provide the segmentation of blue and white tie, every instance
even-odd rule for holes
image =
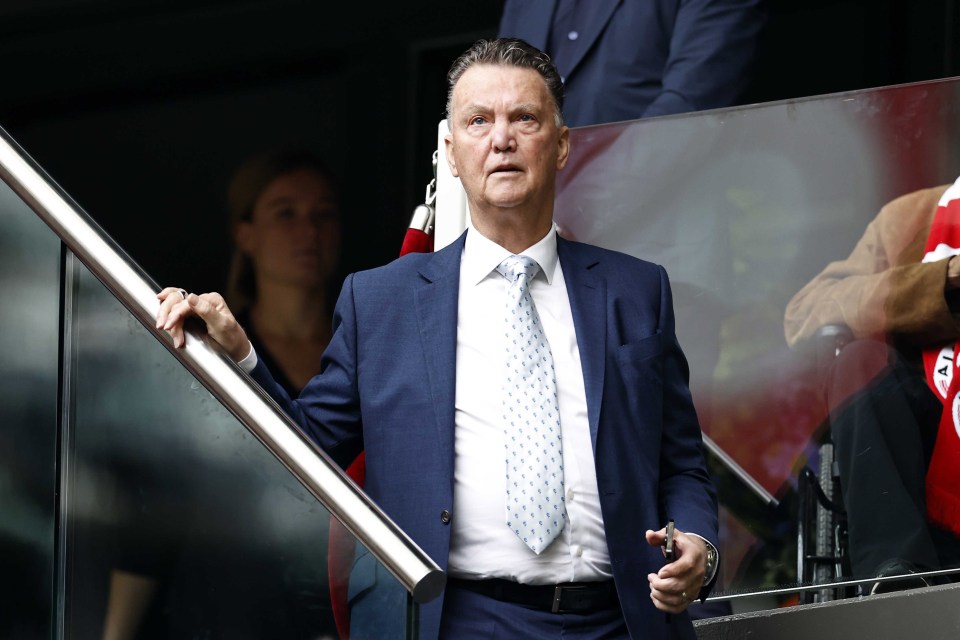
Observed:
[[[503,410],[506,462],[506,523],[526,545],[538,555],[560,534],[566,521],[560,424],[555,373],[552,354],[529,289],[529,284],[539,270],[539,264],[525,256],[510,256],[496,268],[508,281],[506,310],[507,372],[504,384]]]

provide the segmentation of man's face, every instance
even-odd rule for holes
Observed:
[[[467,70],[454,87],[451,113],[450,132],[445,138],[447,157],[452,173],[460,178],[475,216],[494,209],[519,209],[551,216],[556,172],[566,164],[569,146],[568,128],[557,126],[553,101],[541,76],[533,69],[494,65],[476,65]]]

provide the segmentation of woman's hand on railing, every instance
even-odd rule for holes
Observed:
[[[161,303],[157,316],[156,328],[166,331],[172,336],[175,348],[180,348],[185,344],[184,323],[189,317],[198,316],[206,325],[207,331],[211,338],[220,345],[235,362],[239,362],[249,354],[251,347],[250,342],[244,330],[237,322],[221,295],[217,293],[192,294],[175,287],[166,287],[157,296]]]

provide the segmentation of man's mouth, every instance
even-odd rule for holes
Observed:
[[[492,174],[517,173],[521,172],[520,168],[514,165],[504,165],[496,168],[490,173]]]

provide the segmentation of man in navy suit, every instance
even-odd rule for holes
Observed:
[[[689,392],[687,365],[676,340],[670,288],[664,268],[618,253],[560,238],[552,221],[555,177],[569,155],[569,130],[563,125],[561,81],[549,58],[523,41],[503,39],[477,42],[454,63],[449,75],[447,157],[467,194],[473,226],[454,243],[432,254],[410,254],[385,266],[347,277],[334,313],[335,334],[321,362],[321,371],[293,401],[273,381],[218,294],[182,295],[175,287],[163,290],[158,322],[182,346],[182,320],[195,313],[205,321],[209,332],[339,464],[348,464],[362,448],[366,453],[366,491],[450,576],[444,597],[420,607],[420,637],[473,638],[695,638],[686,606],[708,592],[716,572],[717,504],[705,466],[700,429]],[[506,420],[502,417],[501,390],[506,373],[504,299],[508,287],[497,266],[522,254],[540,266],[527,285],[552,353],[562,446],[564,520],[548,546],[534,550],[505,521]],[[352,637],[384,637],[376,615],[397,605],[391,583],[369,556],[360,555],[351,578]],[[676,560],[665,561],[662,549],[666,519],[676,520]]]
[[[564,79],[566,123],[573,127],[732,106],[746,87],[764,17],[761,0],[506,0],[498,35],[521,38],[550,54]]]

